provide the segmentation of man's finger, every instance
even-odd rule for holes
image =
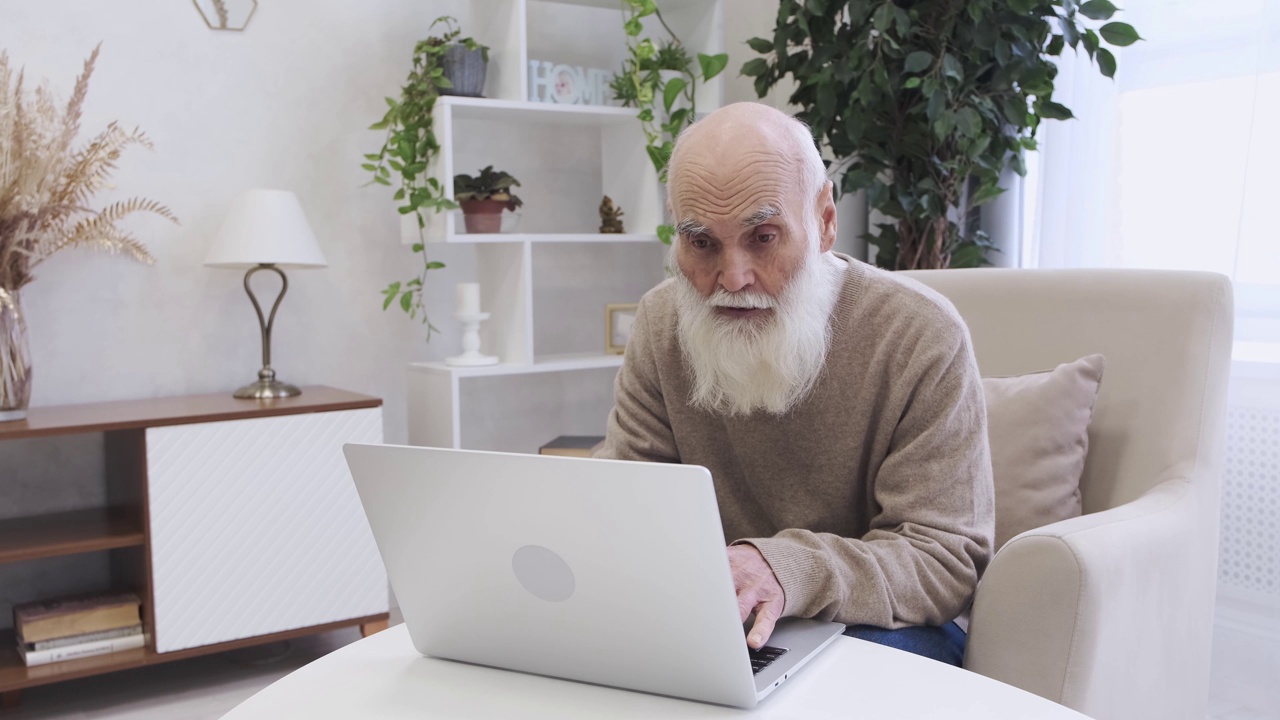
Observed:
[[[773,632],[781,610],[781,602],[775,599],[766,601],[760,604],[756,609],[755,621],[748,636],[747,642],[750,648],[757,650],[764,646]]]
[[[737,601],[740,612],[740,622],[745,622],[752,611],[756,608],[759,603],[756,592],[752,587],[741,591],[737,594]]]

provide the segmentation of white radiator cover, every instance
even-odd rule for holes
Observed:
[[[1226,469],[1224,479],[1221,528],[1220,581],[1223,586],[1257,595],[1272,596],[1280,606],[1280,408],[1237,406],[1228,409],[1227,424]]]
[[[381,408],[371,408],[147,429],[146,437],[157,652],[167,652],[384,613],[389,605],[387,577],[341,451],[344,442],[382,442]]]

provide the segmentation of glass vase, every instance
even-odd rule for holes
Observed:
[[[21,309],[18,292],[0,288],[0,422],[26,419],[30,397],[32,369],[29,348],[27,329]]]

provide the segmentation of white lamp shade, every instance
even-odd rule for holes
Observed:
[[[244,268],[265,264],[297,268],[315,268],[328,266],[295,194],[288,191],[260,189],[244,192],[233,202],[205,260],[205,266],[233,268]]]

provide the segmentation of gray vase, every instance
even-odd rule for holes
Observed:
[[[469,50],[463,45],[452,45],[446,51],[441,62],[445,77],[451,81],[453,88],[441,90],[441,94],[474,97],[482,97],[487,69],[487,63],[482,49]]]

